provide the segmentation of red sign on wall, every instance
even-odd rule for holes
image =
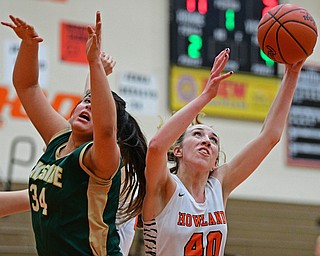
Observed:
[[[88,37],[87,26],[75,24],[71,24],[62,22],[60,26],[61,30],[61,61],[80,63],[81,64],[87,64],[86,48],[86,44]]]

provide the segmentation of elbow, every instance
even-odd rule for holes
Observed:
[[[148,145],[148,149],[149,153],[157,154],[164,151],[163,146],[162,148],[163,143],[155,137],[151,139]]]
[[[280,142],[283,131],[283,129],[274,129],[270,136],[271,143],[274,145],[278,144]]]
[[[272,148],[274,147],[280,142],[281,136],[274,136],[274,137],[270,139],[270,143]]]
[[[267,138],[268,143],[270,146],[270,148],[272,148],[276,146],[280,141],[282,133],[281,131],[276,130],[272,130],[272,131],[268,133],[269,132],[264,132],[264,135],[263,135],[266,140]]]

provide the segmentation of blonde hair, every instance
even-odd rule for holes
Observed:
[[[181,146],[184,139],[185,134],[186,130],[176,141],[169,149],[167,152],[167,158],[169,163],[174,165],[170,168],[170,172],[176,174],[179,167],[179,159],[174,155],[173,150],[176,146]],[[221,159],[222,157],[223,159],[223,163],[227,162],[226,161],[226,157],[225,153],[221,150],[221,143],[219,139],[218,151],[217,164],[218,167]],[[200,112],[195,118],[192,122],[189,127],[190,127],[194,125],[202,124],[206,125],[199,120],[206,115],[204,113]],[[161,118],[161,125],[157,127],[159,128],[163,125],[163,121]],[[211,126],[207,125],[207,126],[211,128],[214,128]]]

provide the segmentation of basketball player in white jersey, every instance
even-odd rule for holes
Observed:
[[[217,94],[220,82],[231,76],[233,72],[221,74],[229,58],[230,50],[225,48],[215,59],[208,82],[201,94],[173,115],[151,140],[149,144],[146,162],[146,171],[147,189],[143,209],[145,251],[148,256],[191,256],[223,256],[227,237],[227,224],[225,210],[228,198],[231,192],[245,180],[260,164],[279,141],[285,125],[303,61],[293,65],[286,65],[285,73],[281,86],[265,120],[260,134],[250,142],[230,161],[218,166],[219,160],[220,144],[219,137],[211,127],[201,124],[190,126],[196,116]],[[167,163],[168,159],[168,151],[174,142],[173,155],[175,160],[174,173],[170,173]]]

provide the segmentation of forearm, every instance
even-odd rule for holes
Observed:
[[[22,40],[18,54],[15,64],[13,74],[13,82],[15,87],[18,92],[20,88],[21,89],[25,89],[31,86],[38,84],[39,69],[38,64],[38,50],[39,46],[38,43],[32,43]]]
[[[30,206],[29,202],[28,191],[26,188],[25,190],[13,191],[1,191],[0,194],[0,217],[10,215],[16,213],[28,211],[30,210]]]
[[[156,137],[161,137],[161,145],[163,148],[167,148],[171,146],[174,141],[181,135],[192,122],[197,115],[212,99],[209,94],[203,93],[193,100],[181,109],[174,114],[165,125],[161,127]]]
[[[269,131],[273,133],[275,137],[280,138],[285,126],[290,109],[293,98],[295,91],[299,75],[300,73],[288,70],[284,75],[282,82],[277,95],[273,103],[265,120],[262,130],[265,131]]]
[[[106,77],[112,73],[113,71],[114,65],[115,67],[116,62],[110,55],[106,55],[103,51],[100,56],[100,59],[104,68],[105,75]],[[84,93],[86,93],[89,89],[90,91],[90,71],[87,76],[85,86]]]
[[[93,120],[94,118],[94,130],[96,131],[100,130],[105,131],[111,129],[116,129],[116,109],[115,104],[110,87],[103,68],[102,63],[98,62],[96,63],[90,64],[90,82],[92,102],[91,101]],[[107,118],[100,118],[105,117]]]

